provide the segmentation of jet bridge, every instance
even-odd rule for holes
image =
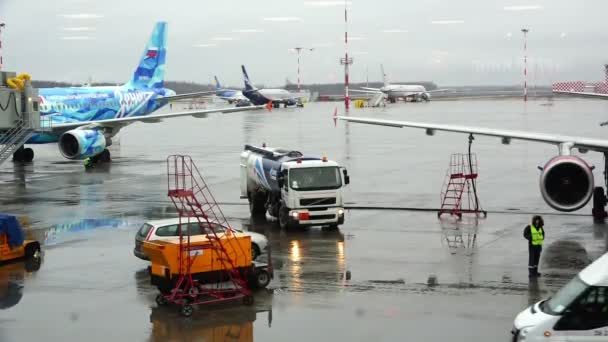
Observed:
[[[16,152],[21,149],[25,143],[34,133],[41,128],[40,119],[38,91],[31,86],[29,74],[21,74],[17,76],[15,72],[4,72],[0,71],[0,165]]]

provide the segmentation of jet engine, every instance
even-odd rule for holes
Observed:
[[[431,94],[426,92],[421,94],[421,97],[424,101],[429,102],[431,98]]]
[[[541,193],[546,203],[557,210],[568,212],[577,210],[586,205],[592,196],[594,187],[594,179],[591,167],[585,161],[578,157],[574,156],[558,156],[551,159],[544,167],[540,177],[540,187]]]
[[[104,151],[106,147],[111,145],[111,140],[106,138],[103,132],[93,129],[75,129],[66,132],[61,135],[59,139],[58,144],[61,154],[68,159],[83,159],[97,155]]]

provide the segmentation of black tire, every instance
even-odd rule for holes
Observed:
[[[35,272],[39,270],[41,266],[42,262],[42,258],[40,257],[33,257],[31,258],[26,258],[25,261],[25,271],[28,272]]]
[[[103,163],[107,163],[111,162],[111,154],[109,150],[108,149],[104,149],[104,151],[98,155],[98,161]]]
[[[327,230],[334,231],[335,231],[339,229],[339,228],[338,224],[330,224],[327,228],[329,229]]]
[[[282,230],[287,230],[290,228],[289,219],[289,212],[287,208],[284,206],[282,204],[279,210],[278,221],[279,225]]]
[[[24,150],[23,148],[19,148],[18,150],[13,153],[13,162],[23,162],[24,160]]]
[[[23,151],[23,162],[27,162],[28,163],[33,161],[34,157],[34,153],[33,149],[29,148],[25,148]]]
[[[158,306],[165,306],[169,303],[163,294],[158,294],[155,299],[156,302]]]
[[[603,188],[601,187],[596,187],[594,188],[593,199],[593,207],[597,209],[603,209],[606,205],[607,199]]]
[[[256,260],[259,256],[261,253],[261,251],[258,245],[254,243],[253,242],[251,248],[252,256],[252,260]]]
[[[39,243],[35,242],[32,242],[25,247],[24,253],[24,257],[27,258],[39,258],[39,254],[41,249]]]
[[[255,287],[259,289],[266,288],[270,282],[271,281],[271,277],[270,273],[266,270],[260,270],[256,272],[255,279]]]
[[[266,200],[266,196],[259,194],[255,193],[251,193],[249,197],[249,207],[251,215],[251,216],[256,218],[265,217],[266,211],[266,206],[265,208]]]
[[[184,304],[180,309],[180,314],[185,317],[189,317],[192,316],[194,310],[193,306],[189,304]]]

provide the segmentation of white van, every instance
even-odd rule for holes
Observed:
[[[550,298],[535,304],[523,311],[516,317],[512,334],[512,342],[518,342],[542,341],[551,342],[561,341],[568,342],[575,342],[608,341],[608,252],[582,271],[566,285]]]

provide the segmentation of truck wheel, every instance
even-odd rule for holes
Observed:
[[[266,201],[266,197],[262,195],[256,194],[251,194],[249,198],[249,204],[250,212],[252,217],[265,217],[266,209],[265,205]]]
[[[261,288],[266,288],[270,282],[271,278],[270,274],[268,271],[264,270],[259,270],[256,275],[255,280],[255,284],[256,288],[263,289]]]
[[[28,244],[25,248],[24,254],[25,258],[39,258],[40,256],[40,247],[39,243],[35,242],[31,242],[33,243]]]
[[[279,209],[279,215],[278,220],[280,228],[284,230],[288,230],[290,225],[289,224],[289,212],[287,208],[283,206]]]
[[[163,294],[158,294],[155,300],[158,306],[164,306],[168,304],[168,301]]]
[[[260,248],[254,243],[252,243],[251,250],[252,256],[252,260],[254,260],[258,258],[261,253]]]

